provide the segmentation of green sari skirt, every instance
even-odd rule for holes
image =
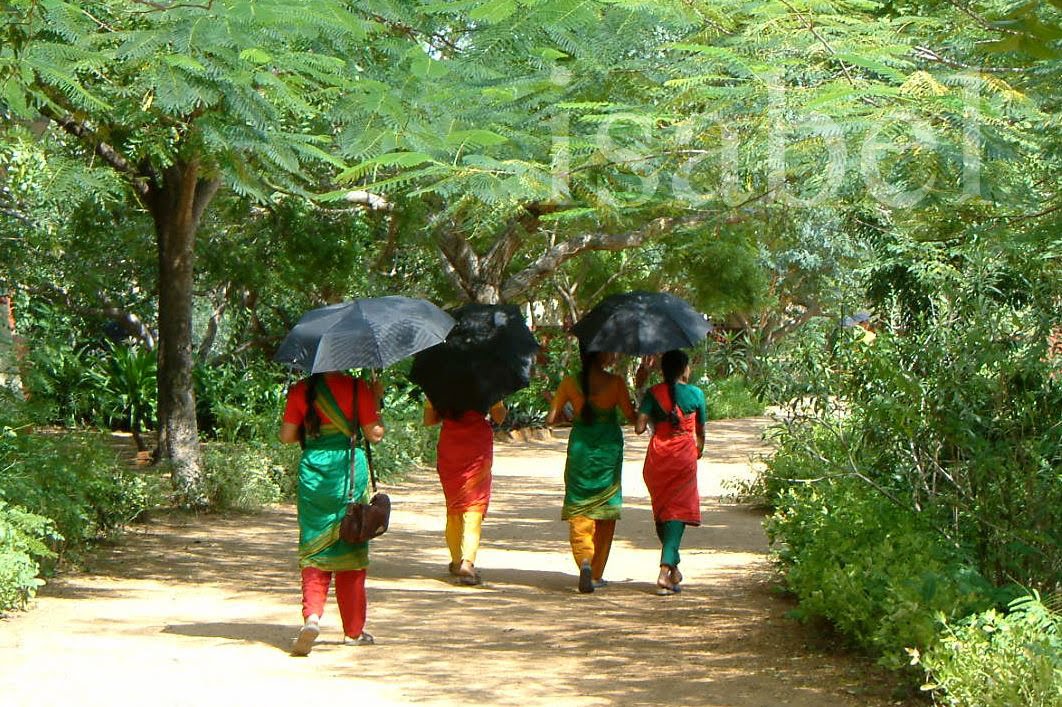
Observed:
[[[313,567],[327,571],[360,570],[368,567],[368,543],[350,544],[339,539],[339,526],[345,514],[350,481],[350,438],[341,434],[326,434],[317,438],[308,439],[300,461],[297,504],[299,525],[299,567]],[[368,502],[368,467],[364,451],[358,447],[355,451],[355,501]]]
[[[585,423],[577,418],[572,427],[569,437],[565,470],[565,497],[561,517],[566,520],[570,518],[580,516],[598,520],[612,520],[620,518],[622,501],[621,476],[623,453],[623,432],[613,414],[590,424]]]

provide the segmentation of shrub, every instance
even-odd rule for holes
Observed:
[[[159,492],[158,480],[127,469],[99,433],[73,432],[65,430],[35,431],[23,417],[24,411],[18,402],[5,397],[0,403],[0,494],[7,503],[53,521],[56,534],[50,541],[59,558],[80,552],[90,543],[117,530],[136,519],[157,500]]]
[[[434,461],[439,430],[438,426],[428,428],[423,425],[423,402],[418,390],[410,384],[396,380],[390,382],[384,408],[381,412],[382,421],[386,428],[386,434],[380,444],[374,446],[373,453],[374,468],[379,479],[389,481],[399,479],[413,467]]]
[[[927,647],[936,639],[936,616],[941,613],[953,618],[993,605],[996,591],[933,531],[929,519],[893,502],[859,480],[843,478],[792,487],[780,496],[777,510],[767,523],[768,534],[776,546],[776,555],[786,569],[786,584],[800,599],[797,618],[825,617],[856,644],[881,657],[881,662],[891,668],[904,664],[903,649],[909,646]]]
[[[253,510],[263,505],[292,500],[295,495],[297,467],[300,449],[295,445],[282,445],[278,442],[260,441],[252,444],[245,443],[217,442],[205,444],[203,454],[204,490],[211,507],[217,510]]]
[[[923,689],[934,690],[937,702],[958,707],[1009,707],[1016,704],[1031,707],[1056,707],[1062,703],[1062,616],[1041,602],[1039,594],[1031,594],[1011,601],[1009,613],[1002,614],[992,609],[970,617],[955,625],[942,618],[943,639],[920,658],[918,651],[911,651],[913,665],[921,661],[930,679]]]
[[[745,379],[739,376],[733,376],[716,381],[703,379],[698,383],[702,388],[706,397],[709,419],[725,419],[757,416],[763,414],[765,407],[763,403],[747,385]]]
[[[61,539],[50,520],[41,516],[27,512],[22,508],[10,506],[0,499],[0,612],[23,608],[44,582],[38,577],[39,571],[38,560],[55,557],[50,547]]]
[[[260,362],[232,362],[210,366],[202,364],[195,369],[197,415],[200,429],[205,436],[212,436],[224,442],[233,442],[272,438],[275,434],[285,397],[285,386],[281,383],[284,373],[278,365]]]

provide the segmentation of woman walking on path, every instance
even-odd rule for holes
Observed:
[[[664,382],[650,388],[640,405],[636,431],[640,435],[651,422],[653,431],[643,468],[643,477],[650,494],[657,534],[662,544],[660,571],[657,582],[659,595],[680,592],[682,576],[678,569],[679,548],[686,525],[700,525],[700,501],[697,484],[697,460],[703,455],[705,422],[707,417],[704,393],[698,388],[688,384],[690,372],[688,355],[679,350],[672,350],[662,355],[661,364]]]
[[[451,559],[449,570],[463,585],[478,585],[482,580],[474,565],[480,542],[482,522],[487,511],[491,494],[493,451],[493,429],[485,415],[480,411],[439,412],[428,401],[424,410],[424,424],[429,426],[442,423],[437,449],[437,468],[447,506],[447,515],[445,536]],[[499,401],[489,411],[490,419],[499,424],[504,420],[507,410]]]
[[[361,645],[374,643],[373,637],[363,630],[366,618],[365,580],[368,563],[368,543],[351,544],[339,539],[340,524],[345,514],[351,476],[352,437],[363,435],[371,443],[378,443],[384,435],[377,408],[378,390],[372,390],[365,381],[340,372],[315,374],[297,383],[289,390],[279,435],[282,443],[300,442],[303,446],[298,475],[299,564],[301,569],[303,626],[296,638],[292,653],[301,656],[308,655],[320,631],[319,626],[333,573],[335,577],[335,591],[346,642]],[[368,502],[368,466],[364,450],[353,449],[354,482],[353,499]]]
[[[552,399],[546,425],[552,425],[561,414],[566,404],[572,404],[574,416],[568,443],[565,470],[565,495],[561,518],[569,521],[572,552],[579,571],[579,591],[587,594],[604,585],[603,573],[609,554],[617,520],[620,516],[622,502],[621,479],[623,440],[620,418],[633,423],[635,414],[626,384],[622,378],[604,370],[614,359],[614,354],[581,351],[582,367],[578,377],[568,376],[561,383]]]

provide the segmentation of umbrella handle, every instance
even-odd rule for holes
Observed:
[[[370,389],[374,395],[375,401],[378,407],[382,408],[385,391],[379,376],[379,369],[370,369],[370,374],[368,382]]]

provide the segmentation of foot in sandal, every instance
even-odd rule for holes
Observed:
[[[467,560],[463,560],[457,572],[458,579],[461,584],[469,586],[479,585],[482,582],[480,576],[473,563]]]
[[[672,568],[668,565],[661,565],[657,581],[657,595],[664,596],[672,595],[680,591],[679,587],[672,582]]]
[[[580,567],[578,589],[580,593],[592,593],[594,590],[594,585],[592,579],[592,574],[591,563],[588,561],[584,561]]]
[[[313,645],[320,634],[319,619],[316,615],[310,615],[306,620],[297,637],[294,642],[291,654],[294,656],[306,656],[311,652]]]

